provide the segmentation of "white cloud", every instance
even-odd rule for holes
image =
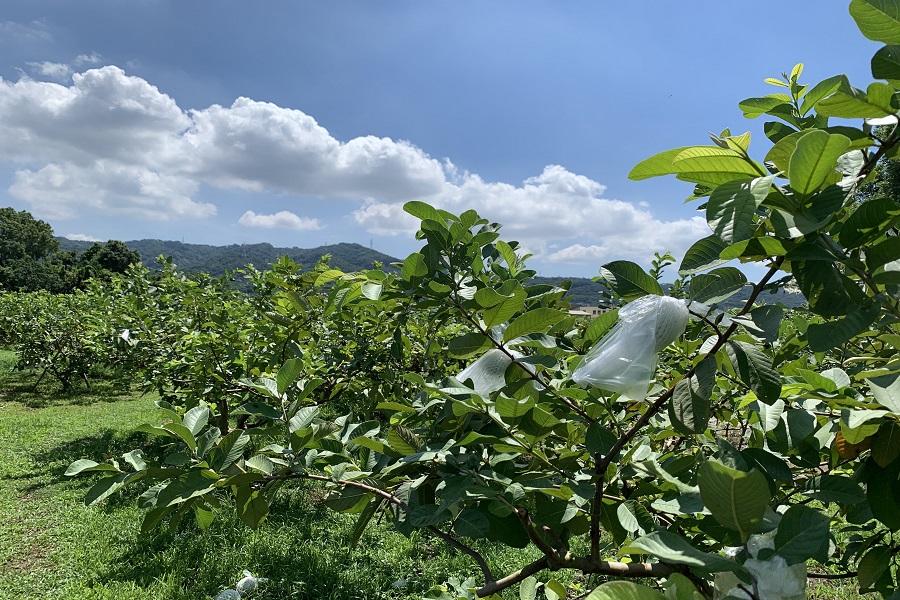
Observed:
[[[409,142],[367,135],[341,141],[303,111],[241,97],[228,106],[215,105],[187,112],[159,88],[112,65],[73,74],[69,85],[23,78],[15,82],[0,80],[0,159],[19,166],[9,193],[26,202],[41,216],[62,219],[88,212],[125,214],[149,219],[204,218],[217,214],[215,205],[194,199],[201,185],[346,201],[356,222],[371,233],[382,235],[409,234],[417,222],[402,211],[403,202],[418,198],[457,212],[473,208],[489,219],[504,224],[506,237],[516,239],[545,262],[594,264],[618,257],[646,262],[656,249],[680,253],[694,240],[709,233],[701,218],[664,220],[655,216],[648,207],[605,197],[604,185],[557,165],[548,165],[541,173],[518,184],[485,181],[475,173],[461,172],[448,160],[439,161]],[[247,211],[238,222],[247,227],[314,229],[323,224],[287,211],[269,215]],[[81,61],[100,59],[86,54]]]
[[[69,233],[63,235],[64,238],[75,241],[94,242],[100,242],[101,240],[97,238],[87,234],[79,233]]]
[[[52,40],[53,38],[43,21],[36,20],[29,23],[21,23],[13,21],[4,21],[0,22],[0,40],[23,42],[47,42]]]
[[[103,60],[101,55],[95,52],[91,52],[86,54],[80,54],[73,59],[73,64],[78,67],[89,66],[99,65]]]
[[[216,206],[210,203],[193,201],[192,197],[198,185],[192,180],[175,175],[161,173],[138,166],[101,160],[86,166],[69,163],[49,164],[36,171],[18,170],[9,191],[12,196],[30,203],[40,215],[56,219],[67,219],[82,215],[85,210],[103,214],[116,213],[140,218],[165,221],[175,218],[204,218],[216,215]]]
[[[458,212],[472,207],[489,220],[501,223],[507,236],[522,242],[540,258],[553,262],[590,263],[617,258],[624,258],[646,262],[655,250],[669,250],[676,254],[684,251],[693,241],[709,233],[706,222],[699,218],[665,221],[655,218],[650,211],[627,202],[603,198],[605,186],[584,176],[575,174],[558,165],[549,165],[540,175],[527,179],[519,187],[505,183],[486,182],[476,175],[465,174],[458,183],[447,183],[441,193],[425,199],[439,207]],[[402,203],[373,202],[366,204],[353,213],[356,221],[370,231],[383,235],[404,234],[416,230],[416,220],[403,213]],[[561,242],[577,242],[556,250]]]
[[[214,185],[255,190],[272,189],[300,195],[357,199],[367,197],[398,199],[437,192],[445,182],[441,163],[409,143],[371,136],[357,137],[343,143],[336,139],[312,117],[298,110],[283,108],[271,103],[239,98],[229,107],[215,106],[190,112],[194,123],[184,138],[197,162],[197,175]]]
[[[248,209],[239,219],[238,223],[243,226],[252,228],[275,229],[312,230],[322,229],[323,227],[320,221],[315,218],[301,217],[294,213],[289,211],[282,211],[272,214],[258,214]]]
[[[27,65],[34,73],[52,80],[62,82],[67,81],[70,77],[72,72],[71,67],[67,64],[48,61],[43,61],[39,62],[28,62]]]

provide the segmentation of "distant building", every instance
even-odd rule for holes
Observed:
[[[596,306],[577,306],[568,311],[570,315],[583,316],[594,318],[606,312],[609,309]]]

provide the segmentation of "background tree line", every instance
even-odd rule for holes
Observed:
[[[44,290],[60,293],[70,292],[83,287],[86,281],[92,278],[104,278],[113,273],[124,273],[131,264],[140,263],[140,255],[122,242],[113,240],[102,243],[95,243],[80,254],[61,250],[50,225],[43,221],[36,219],[27,211],[17,211],[12,208],[0,208],[0,290],[13,291],[31,291]]]

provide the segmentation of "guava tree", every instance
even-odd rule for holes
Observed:
[[[682,147],[657,154],[634,167],[632,179],[671,175],[693,185],[692,197],[710,225],[710,235],[691,245],[679,267],[678,293],[692,318],[671,344],[653,349],[646,389],[626,394],[572,380],[591,348],[634,315],[637,303],[666,293],[657,278],[627,260],[607,263],[601,272],[618,308],[586,323],[568,314],[564,289],[536,284],[517,243],[501,241],[499,227],[470,210],[458,215],[415,201],[405,206],[420,221],[421,249],[403,260],[395,277],[371,272],[336,280],[330,295],[363,294],[370,309],[403,310],[458,330],[441,351],[466,363],[464,370],[445,360],[442,377],[406,371],[407,386],[366,414],[337,415],[314,392],[322,380],[294,359],[248,383],[268,398],[264,426],[221,434],[212,402],[183,411],[166,410],[162,425],[147,429],[169,439],[178,462],[132,452],[105,464],[80,459],[67,473],[102,472],[88,499],[97,502],[127,483],[151,484],[141,497],[147,529],[192,514],[205,525],[226,496],[251,526],[265,518],[272,495],[295,479],[318,482],[330,489],[329,507],[358,515],[357,535],[377,514],[390,518],[400,531],[426,530],[472,558],[482,581],[433,591],[432,598],[490,597],[516,585],[522,598],[565,598],[567,591],[552,574],[563,569],[612,579],[591,592],[590,599],[802,598],[807,577],[856,578],[861,589],[896,595],[896,558],[900,550],[900,362],[900,299],[900,202],[879,190],[857,193],[883,163],[897,157],[900,72],[900,0],[853,0],[849,9],[864,35],[886,44],[871,60],[875,82],[862,91],[839,75],[810,86],[801,82],[802,64],[770,83],[776,92],[740,102],[747,118],[765,118],[765,150],[751,149],[750,135],[723,131],[707,145]],[[498,573],[478,549],[487,544],[537,548],[540,557],[512,573]],[[785,287],[802,291],[809,308],[786,312],[768,301],[768,292]],[[658,328],[615,358],[627,366],[663,336]],[[740,308],[725,310],[723,302],[749,289]],[[749,283],[744,272],[762,273]]]

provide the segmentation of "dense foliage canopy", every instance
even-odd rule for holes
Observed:
[[[121,242],[92,243],[85,252],[79,255],[66,251],[62,251],[50,225],[33,217],[29,212],[0,207],[0,291],[30,291],[45,290],[56,293],[67,292],[84,285],[90,278],[102,278],[113,273],[124,273],[129,265],[140,262],[140,256]]]
[[[661,257],[650,272],[627,260],[608,263],[601,270],[613,309],[590,321],[571,316],[563,288],[537,283],[518,244],[501,240],[499,227],[470,210],[458,215],[415,201],[405,207],[419,221],[421,247],[390,271],[377,269],[348,274],[323,264],[305,274],[287,260],[264,272],[247,272],[256,293],[245,296],[214,280],[189,280],[169,266],[157,277],[134,266],[127,276],[69,297],[7,294],[0,302],[3,330],[26,364],[64,374],[117,365],[160,392],[160,422],[142,428],[164,440],[162,455],[136,449],[104,463],[85,458],[73,462],[66,473],[99,475],[86,500],[97,503],[128,484],[142,486],[143,530],[178,525],[189,514],[204,528],[227,503],[252,527],[262,522],[278,489],[303,479],[324,485],[333,510],[358,514],[357,537],[375,517],[390,519],[401,532],[426,531],[471,557],[480,577],[434,589],[430,598],[493,597],[516,585],[521,598],[565,598],[568,592],[552,573],[564,569],[608,579],[590,594],[591,599],[803,598],[807,577],[856,578],[861,589],[896,598],[900,519],[900,204],[888,177],[876,180],[879,165],[900,156],[900,0],[852,0],[851,13],[865,35],[886,44],[871,61],[876,82],[861,91],[840,75],[812,85],[801,83],[803,65],[768,81],[778,91],[739,103],[747,118],[765,117],[766,151],[751,153],[750,135],[723,131],[707,145],[670,149],[641,162],[630,174],[636,180],[669,174],[694,185],[692,196],[710,225],[710,234],[689,248],[670,293],[684,302],[646,302],[663,294]],[[688,309],[691,320],[673,329],[670,314],[645,342],[618,355],[624,365],[648,355],[659,361],[646,388],[629,396],[572,380],[593,346],[609,341],[644,303]],[[477,548],[486,543],[536,548],[540,558],[512,573],[496,573]],[[808,306],[791,310],[765,301],[770,290],[799,289]],[[61,306],[79,326],[38,334]],[[757,265],[762,277],[751,284],[733,261]],[[750,285],[742,306],[728,310],[726,301]]]

